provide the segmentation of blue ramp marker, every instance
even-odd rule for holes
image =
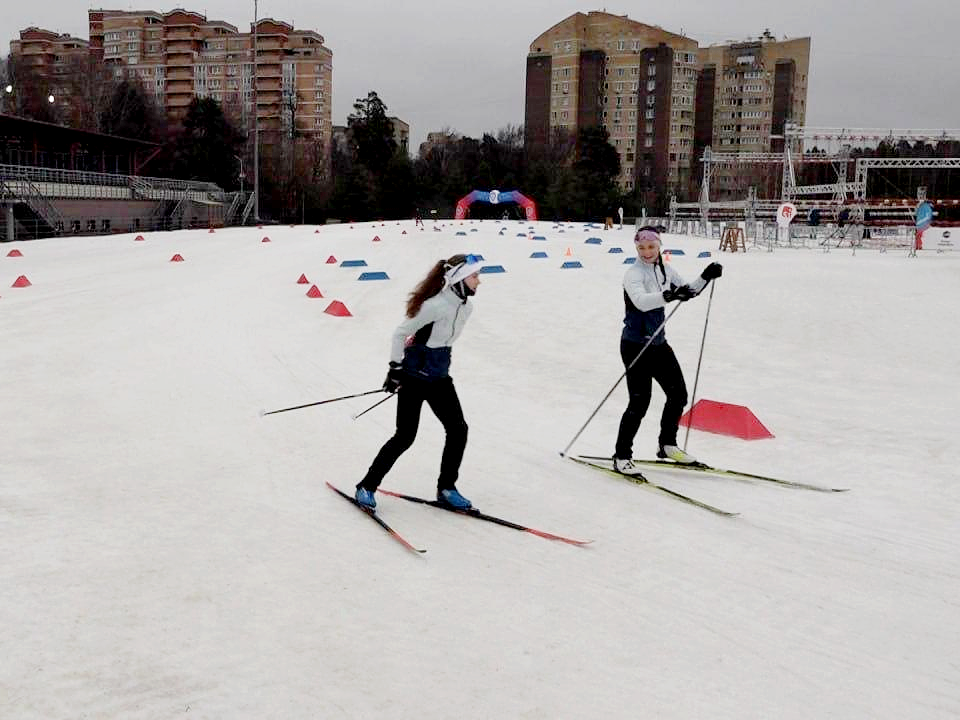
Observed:
[[[526,233],[522,233],[522,232],[516,234],[516,237],[526,237]]]
[[[479,271],[479,274],[498,273],[502,273],[506,272],[502,265],[490,265],[482,267]]]
[[[471,228],[470,232],[478,232],[478,229],[476,228]]]
[[[474,257],[476,261],[484,261],[485,259],[483,255],[477,254],[473,254],[473,258]]]
[[[622,248],[618,247],[612,247],[608,249],[608,254],[614,254],[623,253],[623,252]]]
[[[367,266],[366,260],[345,260],[341,262],[340,267],[363,267]]]
[[[468,234],[464,231],[457,231],[456,234],[456,236],[465,236]]]
[[[673,255],[681,256],[685,254],[684,250],[680,249],[664,249],[663,252],[665,253],[669,253]]]
[[[547,252],[539,251],[538,251],[531,253],[530,258],[547,258],[548,256]]]
[[[567,261],[562,264],[561,269],[570,269],[581,268],[583,267],[580,261]]]
[[[594,237],[590,237],[585,240],[585,244],[593,244],[598,245],[602,243],[602,242],[601,238]]]
[[[547,237],[540,235],[534,235],[531,240],[540,241],[545,241]]]
[[[359,281],[377,280],[388,280],[389,278],[387,273],[382,271],[376,271],[374,272],[363,272],[358,278]]]
[[[697,257],[700,258],[704,258],[711,257],[712,255],[713,254],[709,251],[703,251],[699,253]]]
[[[623,262],[623,264],[634,264],[636,261],[636,257],[627,257]]]

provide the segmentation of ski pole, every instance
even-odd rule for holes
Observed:
[[[362,416],[393,397],[397,393],[390,393],[384,398],[378,401],[374,404],[365,410],[351,417],[355,420]]]
[[[369,391],[348,395],[305,404],[301,405],[284,408],[267,412],[260,412],[261,416],[269,415],[279,413],[330,403],[377,393],[383,392],[383,388],[376,388],[378,389]]]
[[[714,290],[714,283],[711,279],[710,286],[710,292],[708,297],[708,301],[698,361],[695,376],[693,390],[690,403],[691,407],[690,414],[688,418],[683,446],[683,450],[686,451],[691,426],[693,422],[693,418],[697,388],[704,348],[705,340]]]
[[[612,394],[630,370],[652,343],[655,338],[662,330],[666,324],[682,303],[677,303],[676,305],[665,318],[643,347],[610,389],[567,445],[560,453],[561,457],[566,457],[569,450]]]

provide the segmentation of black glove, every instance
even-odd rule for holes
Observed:
[[[400,363],[390,362],[390,368],[383,384],[383,391],[390,393],[396,393],[400,388],[402,383],[403,373]]]
[[[717,278],[722,275],[722,265],[716,262],[712,262],[702,271],[701,276],[703,279],[709,281]]]
[[[670,289],[663,291],[663,298],[665,302],[679,301],[683,302],[695,297],[697,293],[692,290],[689,286],[685,285],[677,286],[671,285]]]

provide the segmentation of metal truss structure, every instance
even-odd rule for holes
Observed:
[[[854,143],[916,141],[931,142],[960,141],[960,130],[911,130],[802,127],[788,123],[784,129],[784,152],[716,153],[708,146],[702,155],[703,175],[699,200],[695,203],[679,203],[674,196],[670,203],[670,217],[675,220],[680,214],[697,214],[704,225],[709,221],[711,210],[740,211],[748,222],[760,215],[772,214],[781,202],[793,202],[800,211],[818,208],[838,214],[841,209],[849,210],[849,221],[862,227],[866,211],[875,211],[887,218],[909,220],[917,204],[925,199],[925,187],[918,188],[917,199],[913,203],[894,205],[886,202],[876,206],[868,203],[866,196],[868,174],[871,170],[892,168],[941,169],[960,168],[960,158],[851,158],[850,153]],[[710,200],[711,182],[716,168],[747,165],[779,165],[783,166],[780,199],[758,199],[754,188],[749,188],[747,199],[740,201],[714,201]],[[836,174],[836,182],[816,185],[797,185],[795,166],[804,163],[830,163]],[[804,146],[812,142],[834,150],[806,151]],[[854,180],[848,180],[850,164],[854,164]]]

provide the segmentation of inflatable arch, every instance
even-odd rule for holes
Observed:
[[[475,202],[487,202],[494,205],[502,203],[513,202],[524,208],[527,220],[532,221],[537,220],[536,206],[533,200],[526,197],[518,191],[502,191],[495,190],[487,191],[474,190],[457,202],[455,218],[462,220],[467,216],[471,204]]]

